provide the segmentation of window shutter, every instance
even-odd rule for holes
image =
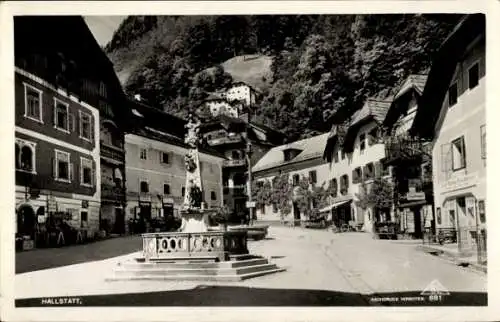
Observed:
[[[450,171],[452,167],[452,154],[451,143],[448,143],[441,145],[441,172],[446,174],[446,173],[450,172]]]
[[[52,158],[52,166],[53,164],[52,170],[52,174],[53,178],[57,178],[57,162],[56,158]]]
[[[92,169],[91,183],[93,187],[96,183],[96,172],[94,166]]]
[[[94,137],[95,133],[94,135],[95,127],[96,125],[94,120],[92,116],[91,115],[89,121],[90,121],[89,125],[90,139],[93,143],[94,139]]]
[[[80,173],[79,179],[80,177],[80,183],[83,183],[84,181],[83,176],[84,178],[83,168],[84,170],[83,163],[84,162],[80,162],[80,169],[79,173]]]
[[[69,119],[68,123],[69,122],[68,126],[68,130],[72,132],[75,132],[75,127],[76,129],[75,123],[75,119],[74,114],[69,114],[68,121]]]
[[[465,144],[465,140],[463,136],[461,141],[462,149],[462,159],[463,161],[462,164],[465,169],[467,166],[466,149]]]
[[[57,122],[57,106],[58,105],[54,104],[53,113],[53,125],[56,126]]]
[[[73,170],[74,171],[73,163],[69,163],[69,180],[72,181],[74,176]]]

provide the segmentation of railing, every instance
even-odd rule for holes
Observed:
[[[240,254],[248,254],[247,241],[247,231],[210,231],[199,233],[184,233],[180,232],[164,233],[151,233],[142,235],[143,243],[143,254],[146,261],[153,260],[173,258],[191,258],[212,257],[217,258],[221,261],[227,260],[229,255]]]
[[[237,143],[242,142],[243,138],[242,140],[241,136],[235,136],[233,137],[224,137],[214,138],[207,140],[207,143],[210,145],[217,145],[233,143]]]
[[[115,160],[119,161],[124,162],[125,158],[124,150],[117,147],[112,147],[108,145],[101,142],[100,148],[101,152],[101,156]]]
[[[116,201],[121,201],[125,199],[125,189],[123,188],[105,184],[101,184],[101,198]]]
[[[424,141],[418,138],[415,138],[403,136],[393,136],[389,137],[385,137],[384,141],[387,161],[392,161],[410,159],[414,159],[422,156],[431,154],[430,146]]]
[[[235,160],[224,160],[223,162],[223,166],[226,167],[244,166],[246,165],[246,160],[242,159],[237,159]]]

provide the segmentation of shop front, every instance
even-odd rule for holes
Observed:
[[[319,210],[320,214],[328,214],[328,221],[331,222],[333,228],[342,231],[346,231],[350,229],[354,220],[354,216],[352,207],[352,203],[353,199],[352,196],[340,196],[342,197],[333,198],[330,205]]]

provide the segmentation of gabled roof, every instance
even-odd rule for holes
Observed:
[[[420,98],[423,92],[427,79],[427,74],[414,74],[408,77],[401,85],[396,93],[383,122],[384,126],[389,130],[391,129],[393,125],[398,119],[403,111],[401,109],[401,104],[409,104],[409,94],[413,91],[418,99]]]
[[[468,14],[457,25],[443,43],[435,55],[420,102],[420,107],[417,111],[412,128],[410,130],[412,134],[425,138],[432,139],[434,136],[435,127],[440,114],[447,91],[452,79],[457,65],[471,43],[480,36],[485,34],[486,30],[485,25],[485,14]],[[485,37],[483,37],[481,42],[485,43]]]
[[[258,161],[252,169],[253,172],[261,171],[282,166],[284,165],[298,162],[322,157],[323,149],[326,143],[329,133],[319,135],[272,148]],[[296,157],[289,161],[284,161],[284,151],[288,149],[297,149],[303,151],[296,156]]]
[[[378,123],[382,123],[392,102],[388,101],[383,101],[372,99],[368,99],[360,110],[357,111],[353,114],[349,123],[349,129],[353,129],[360,124],[370,120],[373,120]]]
[[[403,82],[398,90],[398,91],[394,97],[393,101],[395,100],[406,93],[410,90],[414,90],[420,95],[422,95],[427,79],[427,74],[412,74]]]

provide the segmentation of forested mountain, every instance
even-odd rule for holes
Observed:
[[[411,73],[424,72],[430,65],[433,53],[458,21],[461,15],[391,15],[316,15],[274,16],[270,15],[250,16],[130,16],[120,25],[106,49],[127,91],[132,94],[139,93],[152,105],[184,117],[188,110],[196,107],[209,92],[232,82],[232,76],[221,66],[228,60],[237,56],[248,55],[271,57],[270,71],[261,77],[259,84],[262,96],[254,117],[260,122],[282,131],[292,140],[328,130],[324,117],[337,110],[351,111],[360,107],[366,98],[376,95],[385,98],[395,86]]]

